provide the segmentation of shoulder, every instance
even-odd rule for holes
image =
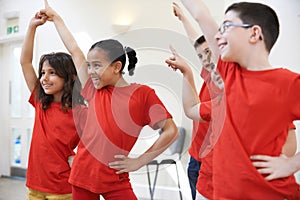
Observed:
[[[131,87],[135,88],[135,91],[139,93],[148,93],[152,91],[154,91],[154,89],[149,86],[142,84],[135,83],[131,85],[133,86]]]
[[[292,71],[286,68],[276,68],[276,70],[274,70],[275,73],[277,77],[287,82],[294,82],[295,80],[299,80],[300,78],[300,74]]]

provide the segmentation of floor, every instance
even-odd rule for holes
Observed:
[[[0,177],[0,200],[25,200],[26,198],[27,189],[25,186],[25,180],[22,178],[1,177]],[[142,198],[138,200],[148,200]]]
[[[5,177],[1,177],[0,180],[0,200],[25,200],[26,198],[27,188],[26,190],[25,184],[25,180],[20,178],[13,178]]]

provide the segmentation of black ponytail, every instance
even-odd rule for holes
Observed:
[[[136,56],[136,51],[129,47],[125,47],[125,49],[122,44],[118,41],[113,39],[106,39],[108,40],[104,40],[97,42],[91,46],[90,51],[94,49],[94,48],[98,48],[102,49],[107,52],[107,54],[111,62],[112,63],[118,61],[120,61],[122,64],[121,73],[123,73],[123,70],[125,66],[126,60],[126,54],[127,54],[129,61],[128,68],[129,74],[131,77],[134,73],[135,66],[138,60]]]
[[[134,73],[135,66],[138,60],[136,56],[136,54],[135,50],[129,47],[125,47],[125,51],[128,57],[129,61],[128,68],[129,74],[131,77]]]

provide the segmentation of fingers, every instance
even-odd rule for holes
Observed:
[[[178,54],[174,47],[171,45],[169,45],[169,48],[174,56],[174,57],[178,56]]]
[[[261,155],[254,155],[250,156],[250,159],[253,160],[260,160],[265,161],[269,161],[273,158],[271,156]]]
[[[121,159],[118,161],[116,161],[109,163],[109,167],[113,169],[120,170],[115,172],[117,173],[115,174],[120,174],[122,173],[129,172],[126,166],[127,166],[125,162],[126,159],[128,159],[127,156],[121,155],[115,155],[114,158],[117,159]]]
[[[177,8],[178,10],[178,6],[174,1],[173,3],[173,12],[176,17],[178,17]]]
[[[48,8],[49,6],[48,2],[49,1],[45,0],[44,1],[45,8]]]
[[[268,167],[267,162],[252,162],[253,166],[254,166],[258,168],[263,168]]]
[[[117,161],[109,163],[109,167],[112,168],[116,169],[121,168],[122,164],[121,162]]]
[[[128,157],[125,157],[127,156],[122,155],[115,155],[114,158],[123,160]]]
[[[265,180],[270,181],[277,178],[275,175],[276,174],[270,174],[269,176],[265,177]]]
[[[257,171],[261,174],[271,174],[273,171],[269,168],[263,168],[261,169],[257,169]]]
[[[120,174],[128,172],[128,170],[124,169],[117,171],[116,174]]]

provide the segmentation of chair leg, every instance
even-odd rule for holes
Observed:
[[[149,167],[150,166],[146,165],[147,171],[148,182],[150,195],[150,199],[153,200],[155,188],[158,174],[159,165],[157,163],[156,165],[156,169],[154,179],[153,185],[152,187],[151,181]]]
[[[181,191],[180,182],[178,170],[177,163],[175,163],[176,169],[177,174],[178,186],[179,191],[180,199],[181,200],[183,199]]]
[[[153,200],[153,194],[151,186],[151,182],[149,170],[149,166],[147,165],[146,164],[147,171],[148,183],[150,195],[150,199]]]

